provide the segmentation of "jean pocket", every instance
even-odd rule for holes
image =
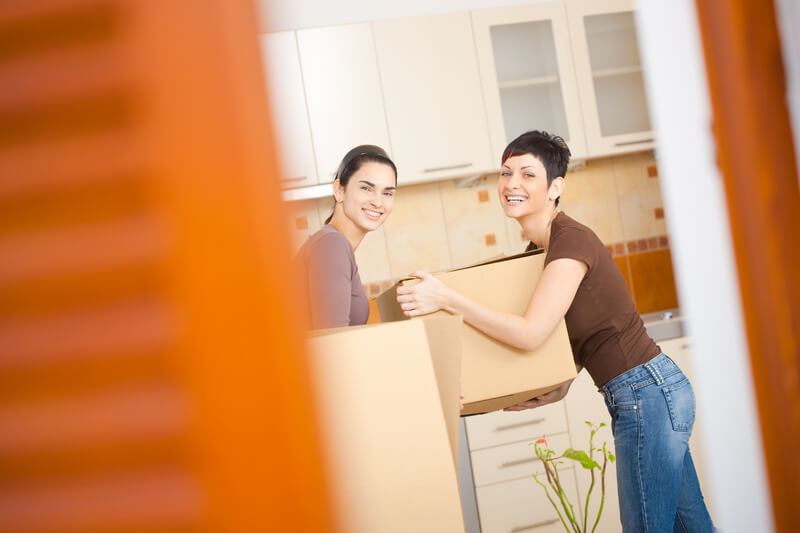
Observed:
[[[672,385],[662,388],[663,393],[666,400],[670,415],[672,426],[674,431],[686,432],[691,430],[695,417],[695,399],[692,387],[688,379],[684,379]]]

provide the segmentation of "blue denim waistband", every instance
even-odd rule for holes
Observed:
[[[661,384],[667,378],[681,371],[679,367],[665,354],[661,353],[645,363],[633,368],[614,378],[598,389],[600,393],[614,392],[623,387],[627,387],[633,385],[643,386],[649,383]]]

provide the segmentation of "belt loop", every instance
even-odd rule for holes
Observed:
[[[656,385],[660,385],[665,381],[656,365],[652,361],[645,364],[644,366],[651,375],[655,381]]]
[[[601,386],[603,387],[598,388],[598,392],[599,392],[604,396],[604,400],[606,400],[609,404],[613,405],[613,397],[611,393],[607,388],[606,386]]]

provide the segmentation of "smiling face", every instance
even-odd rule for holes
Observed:
[[[539,158],[529,153],[510,157],[503,163],[498,182],[498,193],[500,201],[506,216],[517,219],[533,214],[537,214],[548,208],[550,203],[554,203],[556,197],[560,195],[563,178],[557,176],[548,187],[547,178],[547,173]]]
[[[385,220],[392,210],[396,188],[396,178],[394,170],[387,164],[379,162],[368,161],[363,163],[359,169],[351,175],[345,187],[341,187],[337,179],[334,183],[334,191],[337,201],[341,201],[345,216],[359,229],[365,233],[377,229]]]

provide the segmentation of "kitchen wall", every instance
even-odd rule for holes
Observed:
[[[475,187],[459,188],[453,180],[403,187],[400,168],[400,186],[396,197],[394,210],[381,229],[368,234],[355,253],[367,295],[373,297],[392,285],[395,280],[417,269],[437,271],[460,267],[501,255],[510,255],[524,251],[527,244],[516,221],[505,217],[499,205],[496,188],[497,174],[489,175]],[[584,170],[568,171],[565,190],[560,206],[567,214],[592,228],[606,245],[624,276],[639,311],[645,313],[677,307],[678,305],[656,163],[652,151],[587,161]],[[292,215],[289,223],[294,250],[298,249],[306,238],[319,229],[332,210],[332,197],[289,203]]]

